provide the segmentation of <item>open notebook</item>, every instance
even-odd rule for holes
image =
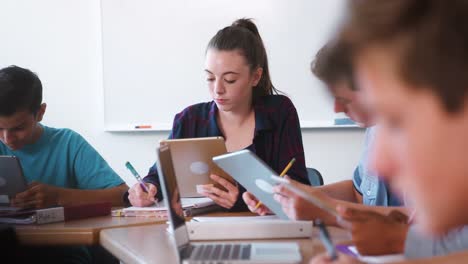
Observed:
[[[115,210],[112,212],[113,216],[137,216],[150,217],[167,218],[167,209],[162,202],[158,202],[151,206],[145,207],[138,207],[134,206],[126,208],[119,210]],[[181,198],[182,202],[182,206],[184,211],[185,216],[190,216],[214,211],[220,209],[211,199],[204,197],[199,198]]]

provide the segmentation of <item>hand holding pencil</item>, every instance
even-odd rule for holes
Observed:
[[[157,192],[156,186],[152,184],[143,182],[142,178],[130,163],[131,162],[126,162],[125,166],[129,169],[133,176],[136,178],[137,182],[135,185],[130,188],[128,192],[129,194],[128,198],[132,206],[136,206],[143,207],[152,205],[156,202],[155,196]]]
[[[294,158],[291,159],[291,160],[283,170],[280,174],[279,176],[282,177],[284,177],[289,170],[292,166],[294,163],[296,159]],[[258,202],[254,208],[253,212],[254,211],[258,211],[257,210],[262,204],[259,200]]]

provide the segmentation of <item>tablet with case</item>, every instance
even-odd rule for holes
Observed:
[[[215,156],[227,153],[224,138],[220,137],[202,137],[200,138],[170,139],[160,141],[160,146],[169,145],[171,151],[171,155],[174,166],[175,174],[180,186],[181,197],[202,197],[204,196],[198,193],[196,187],[197,185],[212,184],[219,188],[224,190],[224,187],[214,183],[210,178],[210,174],[215,174],[227,180],[232,183],[235,183],[231,176],[218,167],[211,159]]]
[[[2,199],[0,199],[0,205],[8,205],[10,200],[5,198],[10,198],[14,197],[17,193],[22,192],[26,190],[27,184],[23,174],[22,168],[18,158],[14,156],[0,156],[0,196],[2,196]]]
[[[242,150],[214,157],[213,160],[218,166],[228,173],[258,199],[264,204],[281,219],[288,219],[287,215],[284,213],[280,204],[273,199],[273,186],[278,184],[273,180],[271,176],[279,176],[275,171],[270,168],[267,164],[252,152],[249,150]]]

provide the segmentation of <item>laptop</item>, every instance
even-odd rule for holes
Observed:
[[[298,243],[288,242],[270,243],[266,242],[244,243],[191,243],[189,237],[181,204],[180,194],[174,170],[174,166],[171,157],[171,151],[169,146],[162,146],[157,149],[157,167],[163,196],[165,205],[168,209],[169,229],[173,236],[174,241],[177,247],[176,253],[180,263],[190,264],[195,263],[299,263],[302,259]]]
[[[210,179],[210,174],[216,174],[232,183],[235,183],[231,176],[218,167],[212,160],[212,157],[227,153],[224,138],[220,137],[202,137],[200,138],[170,139],[160,141],[160,146],[169,145],[171,149],[171,155],[173,162],[178,165],[174,169],[178,181],[184,183],[180,187],[180,193],[182,197],[204,197],[203,195],[197,192],[197,185],[213,184],[220,189],[225,190],[225,188]]]
[[[0,206],[10,206],[10,198],[14,197],[18,193],[25,191],[27,187],[27,184],[23,174],[22,168],[18,158],[14,156],[0,156]]]

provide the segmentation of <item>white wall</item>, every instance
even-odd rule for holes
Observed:
[[[144,0],[101,0],[102,14],[104,82],[105,122],[107,131],[132,131],[136,125],[146,124],[152,126],[153,130],[171,129],[174,115],[188,105],[209,100],[211,96],[201,88],[206,86],[205,74],[203,70],[204,54],[208,40],[221,28],[242,17],[253,17],[266,45],[269,58],[269,67],[275,87],[286,92],[295,104],[303,128],[315,128],[319,126],[332,126],[335,119],[345,115],[336,115],[333,110],[333,100],[320,81],[310,73],[310,63],[313,56],[332,35],[339,21],[346,2],[342,0],[312,1],[308,0],[254,0],[205,0],[201,1],[183,0],[162,1]],[[128,71],[133,67],[138,67],[138,71]],[[164,100],[153,100],[164,95]],[[122,110],[121,105],[127,105],[126,109]],[[179,96],[182,90],[185,96]]]
[[[79,132],[96,148],[129,185],[133,185],[135,181],[124,168],[125,161],[130,160],[143,175],[154,160],[154,148],[159,140],[167,136],[167,132],[144,132],[112,133],[104,132],[102,61],[100,15],[100,3],[95,0],[82,0],[78,1],[66,0],[2,0],[2,7],[0,11],[0,68],[13,64],[29,68],[38,73],[44,85],[44,100],[48,107],[43,124],[56,127],[69,127]],[[303,131],[303,136],[307,165],[319,169],[324,176],[327,183],[349,178],[361,152],[364,134],[362,129],[342,129],[309,129]]]

